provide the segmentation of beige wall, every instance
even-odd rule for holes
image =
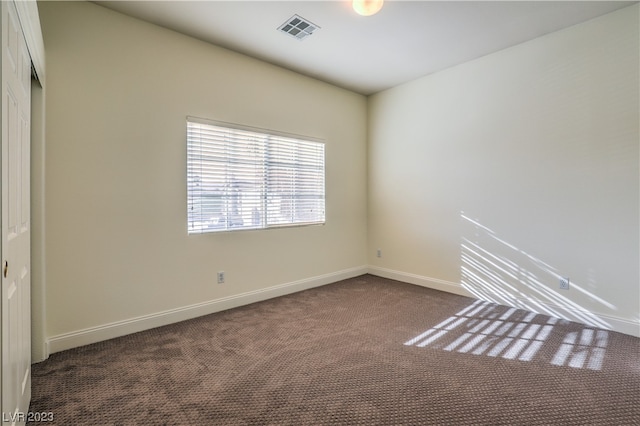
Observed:
[[[369,261],[373,272],[439,288],[604,326],[639,335],[640,290],[639,267],[639,56],[638,5],[584,23],[374,95],[369,101]],[[570,277],[571,290],[559,291],[559,276]],[[374,256],[377,248],[382,249],[382,258]]]
[[[87,2],[46,2],[39,4],[45,43],[48,78],[46,106],[46,334],[55,344],[52,351],[136,329],[135,321],[218,300],[229,301],[237,297],[292,283],[310,286],[364,272],[366,264],[366,98],[321,82],[125,16]],[[326,141],[327,220],[325,226],[187,236],[186,220],[186,119],[189,115],[320,138]],[[226,284],[216,284],[216,271],[226,271]],[[178,318],[143,323],[142,328]],[[284,292],[301,288],[294,285]]]
[[[46,148],[39,144],[34,155],[42,159],[45,185],[33,187],[35,208],[43,213],[43,226],[38,228],[44,246],[35,297],[44,300],[38,335],[45,337],[55,351],[351,276],[368,270],[373,273],[637,334],[640,308],[639,239],[638,6],[634,6],[366,98],[280,68],[138,21],[86,2],[47,2],[39,4],[47,57]],[[191,236],[186,234],[185,117],[189,115],[322,138],[327,144],[327,224],[323,226]],[[571,291],[558,291],[559,276],[571,277]],[[228,283],[215,285],[215,273],[224,269]],[[296,107],[301,96],[309,100],[304,109]]]

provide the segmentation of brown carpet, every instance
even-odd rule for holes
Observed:
[[[33,367],[32,412],[53,412],[55,425],[552,425],[640,425],[640,339],[633,337],[390,280],[366,275],[350,280],[144,332],[59,353]]]

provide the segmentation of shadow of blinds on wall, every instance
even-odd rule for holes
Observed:
[[[188,233],[199,233],[319,224],[325,223],[325,162],[324,143],[313,139],[271,131],[188,117],[187,122],[187,157]]]

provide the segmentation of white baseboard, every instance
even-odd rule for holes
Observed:
[[[604,314],[595,313],[572,306],[560,306],[533,299],[529,300],[514,299],[515,303],[512,307],[526,310],[541,314],[553,316],[570,321],[581,323],[587,325],[611,330],[640,338],[640,320],[636,321],[629,320]],[[374,266],[369,266],[368,273],[381,277],[395,280],[477,299],[478,298],[458,283],[452,282]]]
[[[458,283],[374,266],[361,266],[323,275],[218,299],[99,326],[53,336],[45,342],[46,357],[53,353],[138,332],[261,301],[328,284],[368,273],[378,276],[472,298],[477,298]],[[535,309],[526,301],[518,301],[514,307],[528,310],[547,315],[553,312],[559,318],[608,329],[630,335],[640,337],[640,321],[633,321],[612,316],[545,304],[539,301],[534,302],[539,308]]]
[[[469,297],[474,297],[473,294],[464,289],[461,285],[453,282],[418,275],[389,269],[372,266],[369,266],[368,271],[370,274],[381,277],[395,280],[420,286],[456,294]]]
[[[45,345],[49,354],[150,329],[249,304],[324,285],[365,274],[369,269],[365,266],[361,266],[279,285],[183,307],[94,327],[54,336],[48,339]]]

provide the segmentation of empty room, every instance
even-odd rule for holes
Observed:
[[[446,425],[640,425],[640,6],[636,1],[64,1],[2,1],[2,424],[115,425]]]

